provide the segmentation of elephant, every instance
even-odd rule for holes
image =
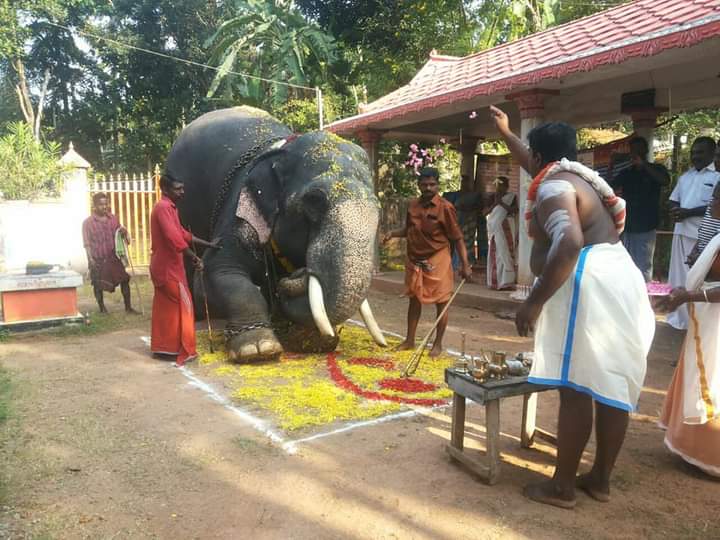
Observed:
[[[387,345],[367,301],[376,251],[379,204],[374,192],[367,155],[360,147],[329,132],[320,131],[297,135],[265,111],[245,106],[213,111],[200,116],[183,129],[169,152],[165,167],[166,174],[184,183],[185,197],[177,204],[181,221],[195,236],[220,240],[222,248],[203,252],[204,271],[189,275],[197,315],[203,317],[207,303],[211,317],[225,319],[225,341],[229,360],[243,362],[275,359],[284,351],[317,352],[334,350],[338,342],[336,327],[359,311],[376,343]]]

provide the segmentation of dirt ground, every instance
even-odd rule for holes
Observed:
[[[520,398],[502,402],[502,475],[499,484],[489,487],[449,460],[442,447],[450,438],[449,410],[435,410],[302,443],[294,455],[288,454],[247,423],[188,383],[188,378],[169,364],[151,359],[140,337],[149,334],[148,318],[116,315],[104,333],[70,332],[19,337],[0,344],[0,363],[12,380],[11,418],[0,428],[0,538],[436,538],[440,539],[477,538],[583,538],[720,538],[720,517],[716,503],[720,485],[669,454],[662,445],[662,433],[655,424],[680,343],[678,337],[663,331],[656,340],[638,413],[633,416],[613,481],[613,497],[609,504],[600,504],[580,494],[574,512],[529,503],[521,494],[522,485],[552,473],[554,449],[541,443],[530,449],[519,448]],[[460,331],[469,332],[468,349],[528,350],[529,341],[515,337],[513,323],[477,309],[453,309],[447,345],[459,349]],[[405,299],[374,293],[370,302],[383,329],[404,333]],[[471,448],[484,448],[483,408],[469,407],[466,441]],[[557,398],[553,391],[539,395],[538,424],[554,432]],[[580,468],[587,469],[592,459],[592,442]],[[119,294],[108,305],[113,312],[120,311]],[[431,318],[429,309],[422,320],[427,327]],[[85,297],[83,309],[93,308]]]

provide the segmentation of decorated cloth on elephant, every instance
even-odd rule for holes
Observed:
[[[180,366],[197,355],[193,307],[184,267],[183,251],[189,247],[193,236],[181,226],[175,204],[164,195],[153,209],[151,216],[151,229],[152,251],[150,267],[150,274],[154,287],[154,295],[152,313],[151,349],[153,353],[177,355],[176,363]]]
[[[455,207],[449,202],[437,195],[425,204],[419,199],[413,200],[409,206],[406,219],[407,235],[407,257],[405,271],[406,296],[417,298],[422,304],[441,303],[448,301],[453,292],[453,273],[451,259],[450,243],[464,238],[458,222]]]

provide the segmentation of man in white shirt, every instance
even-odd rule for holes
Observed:
[[[699,137],[693,143],[691,150],[691,162],[693,167],[680,177],[669,199],[670,213],[675,222],[670,264],[669,281],[673,288],[685,286],[688,268],[686,261],[698,238],[698,230],[715,185],[720,179],[720,173],[716,171],[713,161],[716,148],[716,142],[711,137]],[[685,304],[667,316],[667,322],[677,329],[688,329],[688,315]]]

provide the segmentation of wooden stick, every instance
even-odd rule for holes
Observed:
[[[209,313],[209,309],[208,302],[205,285],[204,274],[204,267],[200,272],[200,276],[201,292],[203,296],[204,301],[204,305],[208,329],[208,333],[210,353],[214,354],[213,338],[211,322]],[[197,254],[197,250],[193,236],[192,242],[193,250]],[[192,231],[193,230],[189,229],[190,233],[192,237]]]
[[[144,315],[144,311],[142,299],[136,273],[134,267],[127,240],[123,236],[122,240],[126,251],[126,255],[131,269],[132,279],[135,285],[139,305],[141,314]]]
[[[431,336],[448,310],[461,288],[465,284],[466,280],[462,279],[460,283],[442,311],[422,341],[419,347],[414,352],[405,368],[403,369],[401,377],[406,378],[415,373],[426,348],[429,340]]]

